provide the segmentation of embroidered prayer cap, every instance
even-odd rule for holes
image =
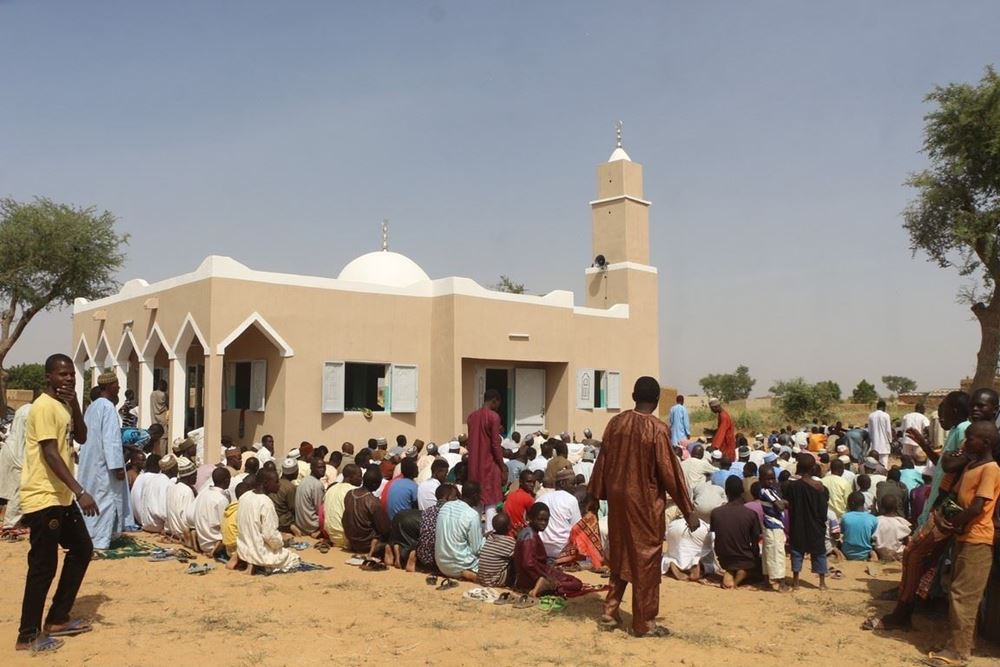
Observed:
[[[283,474],[289,474],[298,472],[298,465],[295,459],[291,458],[285,458],[282,464],[282,470]]]
[[[118,378],[116,374],[112,371],[102,372],[98,377],[98,386],[109,386],[118,382]]]
[[[197,469],[193,461],[192,461],[186,457],[179,457],[177,460],[178,477],[187,477],[196,473]]]

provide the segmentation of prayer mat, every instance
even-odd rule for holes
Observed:
[[[147,557],[162,548],[154,544],[129,536],[120,536],[112,540],[108,549],[97,551],[94,552],[94,560],[98,559],[103,560],[107,559],[112,560],[133,557]]]
[[[271,572],[259,571],[254,573],[254,576],[270,576],[274,575],[313,571],[328,570],[332,569],[331,567],[313,563],[309,563],[301,560],[296,567],[289,571],[280,571]]]

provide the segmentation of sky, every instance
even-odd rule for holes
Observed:
[[[142,277],[150,282],[191,271],[209,254],[228,255],[254,269],[335,277],[349,260],[379,247],[381,219],[390,218],[390,247],[418,262],[431,277],[466,276],[488,286],[505,273],[535,293],[571,288],[583,303],[583,270],[592,263],[589,201],[595,198],[595,169],[614,149],[614,123],[623,120],[625,149],[643,167],[650,210],[651,262],[660,269],[661,383],[695,394],[700,377],[748,365],[760,396],[778,379],[836,380],[848,394],[860,379],[905,374],[924,390],[954,386],[974,369],[979,327],[955,297],[963,279],[911,253],[900,213],[915,193],[904,185],[908,174],[927,165],[921,150],[925,95],[937,84],[978,81],[986,64],[997,63],[1000,2],[698,2],[173,2],[0,0],[0,195],[26,201],[36,196],[112,211],[131,240],[119,281]],[[36,317],[6,360],[9,365],[72,349],[69,312]]]

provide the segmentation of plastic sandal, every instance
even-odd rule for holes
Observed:
[[[645,633],[636,635],[635,636],[639,638],[661,638],[670,636],[670,630],[663,626],[656,625],[650,630]]]
[[[46,628],[45,632],[48,636],[53,637],[75,636],[89,632],[93,630],[92,626],[88,621],[81,619],[73,619],[63,625],[63,629],[57,630]]]
[[[186,574],[199,575],[203,575],[215,568],[209,564],[204,564],[200,565],[193,563],[191,563],[186,571]]]
[[[514,601],[512,596],[510,592],[503,592],[492,604],[499,605],[505,605],[510,604]]]
[[[16,650],[29,650],[34,655],[41,653],[56,651],[64,645],[64,640],[45,635],[37,638],[29,643],[29,645],[24,647],[17,647]]]
[[[566,600],[557,596],[543,596],[539,601],[539,608],[545,611],[556,612],[564,610],[567,605]]]
[[[513,608],[518,609],[525,609],[533,607],[535,604],[536,600],[525,594],[520,596],[513,604]]]
[[[427,576],[425,579],[425,583],[430,586],[436,586],[438,582],[436,576],[430,575],[432,576]]]
[[[458,582],[452,579],[445,578],[436,588],[437,590],[442,591],[457,587],[458,586]]]
[[[361,565],[359,569],[365,571],[384,571],[388,569],[386,565],[383,562],[372,559],[366,559]]]

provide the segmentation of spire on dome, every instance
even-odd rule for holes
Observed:
[[[623,122],[620,119],[616,124],[616,147],[609,159],[608,162],[613,162],[621,160],[631,161],[630,158],[623,148],[622,141]]]
[[[388,228],[389,222],[387,218],[384,218],[382,222],[382,244],[381,251],[388,251],[389,247],[388,234]]]

